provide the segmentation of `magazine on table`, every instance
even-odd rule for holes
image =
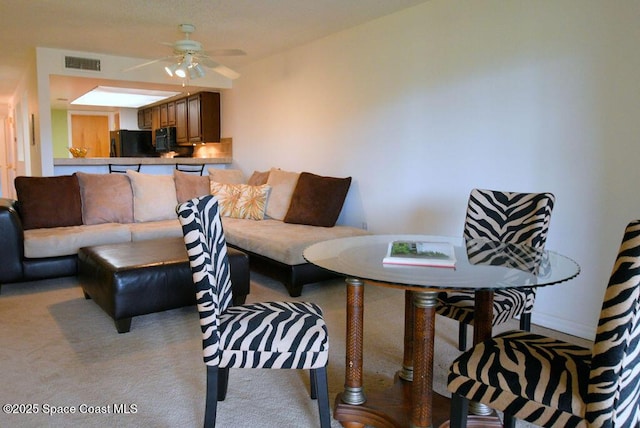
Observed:
[[[383,264],[424,266],[439,267],[455,267],[456,262],[454,249],[452,244],[447,242],[403,241],[405,240],[390,241],[387,253],[383,260]]]

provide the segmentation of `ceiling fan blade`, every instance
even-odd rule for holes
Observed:
[[[219,63],[208,57],[203,55],[199,55],[196,60],[201,64],[224,76],[232,80],[237,78],[241,75],[233,70]]]
[[[130,67],[123,70],[121,71],[125,72],[140,68],[159,62],[166,61],[170,59],[175,58],[175,55],[170,55],[172,56],[168,56],[150,61]]]
[[[246,52],[240,49],[214,49],[216,50],[206,51],[206,55],[211,56],[242,56],[246,55]]]
[[[232,80],[236,79],[241,76],[240,75],[239,73],[223,65],[219,65],[217,66],[212,68],[212,70]]]

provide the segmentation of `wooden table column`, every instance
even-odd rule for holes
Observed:
[[[434,335],[435,311],[437,292],[433,291],[413,292],[413,297],[415,312],[413,335],[413,369],[412,396],[411,427],[432,427],[432,415],[433,393],[432,389],[433,377]]]
[[[347,404],[354,405],[358,405],[363,404],[366,400],[363,389],[363,351],[364,317],[364,284],[362,280],[354,278],[346,278],[347,290],[347,322],[346,345],[345,370],[345,388],[340,397],[341,401]]]

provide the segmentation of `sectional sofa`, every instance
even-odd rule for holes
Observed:
[[[246,182],[239,170],[211,169],[209,175],[202,176],[176,171],[171,175],[152,175],[129,171],[125,174],[90,174],[78,172],[72,175],[49,177],[17,177],[15,183],[18,200],[0,199],[0,261],[0,284],[76,275],[78,249],[82,247],[183,236],[174,210],[177,204],[202,194],[215,193],[220,201],[226,238],[229,245],[249,254],[252,267],[281,279],[291,296],[300,296],[304,284],[323,280],[334,275],[306,262],[302,256],[303,249],[315,242],[333,238],[366,234],[364,230],[335,224],[350,185],[350,178],[323,177],[310,173],[289,172],[276,169],[254,173]]]

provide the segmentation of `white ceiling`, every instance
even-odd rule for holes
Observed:
[[[191,38],[202,43],[204,49],[237,48],[247,52],[247,56],[215,58],[233,69],[265,57],[289,49],[423,2],[426,0],[139,0],[67,0],[49,1],[1,0],[0,5],[0,39],[3,49],[0,65],[0,103],[7,103],[15,91],[21,77],[31,64],[35,64],[35,47],[43,47],[138,58],[143,62],[171,55],[171,48],[161,44],[184,38],[178,27],[182,23],[194,24],[197,28]],[[72,99],[99,83],[113,86],[114,82],[99,82],[86,79],[81,83],[70,77],[51,79],[52,102],[58,97]]]

